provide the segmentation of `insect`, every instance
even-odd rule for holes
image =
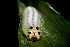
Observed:
[[[42,35],[41,26],[41,16],[38,10],[31,6],[27,6],[29,7],[26,7],[22,14],[23,18],[22,16],[22,27],[23,33],[27,36],[28,40],[33,41],[37,41],[41,39],[41,33]]]

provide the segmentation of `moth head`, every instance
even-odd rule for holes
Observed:
[[[40,27],[32,27],[32,25],[29,29],[28,34],[28,40],[35,41],[42,39],[41,38],[41,32],[39,28]]]

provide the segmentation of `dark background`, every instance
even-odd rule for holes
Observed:
[[[51,4],[52,7],[63,16],[66,20],[70,21],[69,19],[70,19],[69,15],[70,17],[70,11],[69,13],[70,9],[70,4],[68,0],[42,0],[45,2],[49,2],[47,3]]]

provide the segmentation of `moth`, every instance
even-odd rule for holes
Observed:
[[[25,8],[22,14],[22,28],[23,32],[27,37],[28,40],[33,41],[37,41],[41,39],[42,32],[41,29],[41,15],[39,11],[33,7],[31,6],[29,6]]]

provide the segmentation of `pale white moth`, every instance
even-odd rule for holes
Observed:
[[[23,18],[22,16],[22,27],[23,33],[27,36],[28,40],[34,41],[42,39],[41,38],[41,32],[42,34],[41,27],[41,22],[42,18],[41,20],[41,15],[39,11],[33,7],[31,6],[29,6],[25,8],[22,14]]]

